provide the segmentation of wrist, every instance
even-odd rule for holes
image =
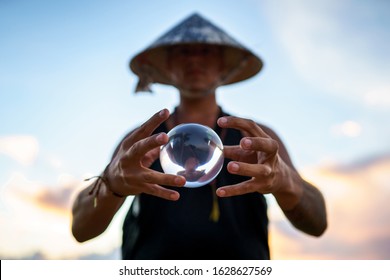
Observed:
[[[108,195],[110,196],[114,196],[121,199],[125,198],[127,196],[118,193],[112,190],[111,186],[108,179],[106,175],[108,167],[108,165],[100,176],[95,176],[85,179],[85,181],[88,181],[92,179],[96,178],[95,182],[91,185],[91,188],[88,194],[93,197],[93,204],[94,208],[96,208],[98,203],[98,200],[99,196],[108,197]],[[103,189],[101,193],[101,188],[103,185]]]
[[[101,176],[103,183],[104,181],[105,189],[107,194],[110,194],[119,198],[123,198],[127,196],[127,195],[122,194],[117,191],[113,189],[112,185],[109,179],[108,172],[109,165],[107,165],[103,172]]]
[[[289,210],[293,209],[297,205],[298,205],[303,193],[302,186],[302,180],[298,173],[294,170],[285,164],[284,163],[283,169],[280,173],[279,180],[276,185],[276,190],[273,194],[282,210]]]

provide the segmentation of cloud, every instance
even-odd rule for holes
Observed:
[[[33,181],[28,179],[21,173],[15,172],[5,185],[5,196],[14,200],[21,201],[26,205],[29,205],[35,208],[43,209],[47,212],[52,212],[58,214],[62,213],[69,216],[70,208],[75,191],[86,185],[83,181],[78,180],[72,176],[65,174],[60,174],[58,177],[57,183],[53,184],[48,184],[38,181]]]
[[[46,155],[46,160],[49,165],[50,166],[55,169],[60,170],[63,166],[64,165],[62,160],[57,157],[53,155],[48,155],[47,157]]]
[[[15,232],[18,230],[25,231],[27,224],[32,223],[35,219],[36,226],[31,231],[37,230],[39,224],[43,223],[45,219],[70,220],[70,207],[72,194],[79,184],[75,181],[74,185],[64,185],[60,183],[54,184],[47,184],[43,182],[28,179],[25,175],[19,172],[14,172],[2,188],[2,201],[4,212],[0,212],[0,216],[6,219],[1,221],[3,223],[8,221],[6,226],[9,228],[15,227]],[[24,226],[20,219],[23,217],[27,222]]]
[[[75,194],[82,188],[86,187],[86,182],[67,174],[60,174],[56,183],[49,184],[41,181],[31,180],[23,174],[14,172],[5,185],[0,186],[1,194],[0,222],[1,232],[0,240],[1,256],[7,259],[54,259],[103,258],[114,258],[119,256],[111,254],[112,250],[120,245],[121,237],[120,233],[121,225],[129,203],[119,211],[104,234],[88,242],[81,244],[74,239],[71,233],[71,205]]]
[[[0,137],[0,154],[5,154],[19,163],[25,165],[30,165],[34,162],[37,157],[39,150],[39,145],[38,141],[34,136],[26,135],[12,135],[10,136],[6,136]]]
[[[38,194],[34,199],[37,205],[55,210],[68,211],[70,210],[71,200],[72,196],[74,192],[74,187],[69,185],[70,186],[63,186],[58,189],[48,189],[44,190]]]
[[[307,169],[302,172],[308,180],[312,182],[322,190],[327,202],[329,227],[325,234],[318,239],[301,234],[296,230],[280,215],[273,215],[276,221],[272,223],[272,235],[274,254],[274,258],[291,259],[390,259],[389,243],[390,235],[390,207],[388,201],[390,194],[390,155],[388,154],[362,160],[346,165],[323,166]]]
[[[362,126],[358,122],[350,120],[348,120],[340,124],[337,124],[331,127],[331,133],[336,136],[342,136],[354,138],[360,135],[362,131]]]
[[[324,89],[338,96],[354,100],[358,100],[366,105],[386,108],[390,108],[390,82],[388,78],[390,76],[389,59],[387,55],[387,50],[390,45],[390,39],[387,34],[390,23],[384,11],[390,8],[386,1],[371,3],[367,2],[353,3],[346,1],[318,1],[314,3],[308,0],[290,1],[285,0],[281,2],[267,1],[265,7],[275,34],[281,43],[298,73],[308,82],[319,88]]]

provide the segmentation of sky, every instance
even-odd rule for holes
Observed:
[[[262,58],[265,67],[258,75],[246,81],[219,88],[217,92],[218,103],[230,114],[252,119],[271,127],[284,142],[300,175],[315,185],[323,192],[327,205],[329,227],[322,237],[316,239],[294,229],[285,218],[271,195],[266,195],[269,203],[271,258],[276,259],[390,259],[390,109],[390,2],[385,0],[316,0],[286,0],[142,1],[54,1],[0,0],[0,259],[120,259],[121,225],[131,197],[116,215],[111,225],[101,236],[82,244],[75,242],[70,231],[72,201],[79,190],[86,186],[84,179],[100,173],[108,163],[114,149],[123,135],[163,108],[173,109],[178,101],[178,92],[170,86],[153,85],[153,93],[133,94],[137,80],[128,67],[130,59],[145,48],[166,31],[196,11],[223,29]]]

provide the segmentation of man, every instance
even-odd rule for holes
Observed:
[[[76,239],[81,242],[94,238],[105,230],[127,196],[135,196],[123,226],[122,257],[126,259],[269,259],[267,205],[263,194],[272,194],[287,217],[295,227],[311,235],[320,236],[327,227],[326,213],[324,199],[318,190],[300,177],[293,165],[283,144],[272,130],[251,120],[230,116],[221,110],[216,101],[216,87],[231,84],[251,77],[260,71],[263,61],[220,29],[195,13],[158,39],[155,43],[132,59],[130,66],[140,79],[136,90],[149,90],[150,83],[160,83],[172,85],[180,91],[180,103],[171,115],[165,108],[154,115],[140,127],[129,133],[118,146],[111,161],[98,179],[79,194],[74,204],[72,230]],[[159,147],[168,142],[167,132],[178,124],[191,122],[213,127],[223,140],[225,163],[217,178],[208,185],[194,189],[182,187],[186,181],[184,176],[163,174],[159,160]]]

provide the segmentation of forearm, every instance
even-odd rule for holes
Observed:
[[[281,189],[284,190],[274,195],[285,215],[292,224],[297,228],[308,234],[315,236],[321,236],[327,227],[327,221],[325,201],[320,191],[309,183],[303,180],[298,173],[290,169],[285,184],[290,184]]]
[[[72,212],[72,233],[78,242],[83,242],[93,238],[103,233],[110,223],[115,214],[124,202],[125,198],[120,198],[114,195],[108,190],[103,182],[102,183],[97,196],[96,195],[96,188],[92,194],[90,193],[94,185],[94,183],[79,193],[73,205]]]
[[[302,182],[302,188],[304,188],[301,198],[299,202],[294,208],[287,210],[282,210],[291,223],[297,228],[308,234],[315,236],[319,236],[323,234],[327,227],[327,221],[325,203],[322,195],[317,189],[306,182]]]

